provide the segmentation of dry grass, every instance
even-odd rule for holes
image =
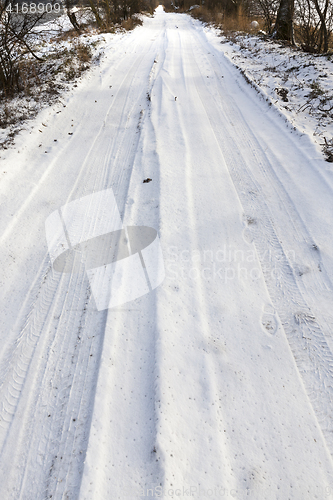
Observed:
[[[77,31],[73,28],[59,33],[56,38],[50,41],[52,41],[56,42],[57,41],[72,41],[78,37],[78,35]]]
[[[232,40],[235,33],[240,32],[242,33],[255,34],[260,30],[265,31],[265,19],[257,16],[248,16],[240,6],[236,13],[229,15],[223,13],[216,10],[209,10],[206,6],[201,6],[189,12],[193,17],[198,19],[203,22],[211,24],[221,29],[226,37]],[[295,23],[294,28],[296,44],[303,48],[305,52],[316,53],[316,48],[315,38],[319,33],[306,27],[303,27]],[[333,55],[333,36],[330,36],[328,53]],[[256,28],[251,28],[251,22],[255,21],[260,25]],[[286,41],[281,43],[287,45]]]
[[[213,24],[223,30],[224,34],[232,34],[233,32],[256,33],[258,30],[263,29],[264,23],[263,19],[256,17],[250,17],[242,10],[242,6],[238,8],[237,12],[232,15],[226,15],[222,12],[209,10],[204,6],[200,6],[200,7],[192,10],[190,15],[204,22]],[[254,29],[250,26],[252,21],[256,21],[260,24],[258,28]]]
[[[135,17],[132,17],[132,18],[122,21],[121,25],[125,30],[130,31],[128,30],[133,30],[136,26],[141,25],[143,24],[141,20]]]
[[[89,63],[92,57],[92,53],[91,49],[89,45],[85,45],[81,42],[79,42],[76,46],[76,53],[78,60],[82,63]]]

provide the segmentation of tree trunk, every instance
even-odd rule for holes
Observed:
[[[290,42],[292,44],[294,44],[294,32],[293,28],[294,8],[294,0],[280,0],[280,3],[277,15],[277,17],[273,33],[273,37],[278,39]]]
[[[92,11],[94,13],[95,19],[99,28],[101,29],[103,26],[103,22],[100,16],[98,11],[98,7],[96,7],[93,0],[88,0]]]

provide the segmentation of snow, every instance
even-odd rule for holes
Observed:
[[[331,142],[333,138],[333,122],[332,118],[333,96],[333,67],[332,54],[326,55],[309,54],[269,40],[262,37],[237,33],[230,39],[221,34],[222,52],[235,64],[239,67],[248,80],[258,92],[269,104],[274,106],[292,127],[301,133],[308,135],[319,148]],[[220,34],[218,30],[206,27],[208,39],[211,35],[216,44],[216,33]]]
[[[0,497],[5,499],[62,498],[86,500],[163,497],[278,499],[321,499],[332,495],[332,348],[332,294],[333,254],[332,247],[333,173],[312,137],[285,124],[278,98],[271,106],[246,80],[231,60],[240,52],[188,15],[166,14],[160,6],[154,15],[130,33],[106,37],[103,57],[60,102],[44,110],[32,121],[32,129],[19,133],[15,147],[1,154],[1,304],[0,471]],[[53,270],[46,238],[45,222],[55,211],[70,230],[66,237],[48,233],[48,240],[65,244],[72,232],[80,233],[83,216],[92,237],[101,234],[106,207],[92,220],[88,200],[101,199],[112,191],[124,228],[144,226],[157,229],[164,259],[165,279],[158,287],[132,301],[113,308],[98,310],[84,268],[72,273]],[[253,62],[246,70],[257,71]]]

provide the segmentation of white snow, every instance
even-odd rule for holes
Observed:
[[[87,500],[157,498],[247,498],[255,500],[322,499],[332,495],[333,410],[332,373],[333,171],[311,138],[288,127],[274,104],[270,106],[245,80],[218,36],[187,15],[166,14],[161,7],[132,32],[106,38],[103,58],[60,103],[42,111],[34,121],[32,130],[19,133],[15,147],[1,154],[0,188],[1,218],[1,284],[0,499],[74,499]],[[48,233],[51,249],[58,244],[68,246],[71,234],[80,234],[83,218],[91,238],[100,234],[106,208],[93,221],[87,197],[98,192],[101,200],[106,190],[112,190],[121,218],[117,227],[146,226],[157,229],[164,259],[165,278],[161,285],[144,295],[114,308],[98,311],[85,270],[60,273],[52,268],[46,237],[45,221],[55,211],[70,230],[65,238],[55,226],[55,234]]]
[[[242,70],[245,76],[262,97],[278,111],[294,129],[309,136],[318,149],[333,139],[333,121],[332,117],[333,101],[333,54],[325,55],[309,54],[280,44],[258,36],[237,33],[230,40],[217,30],[206,26],[205,30],[210,41],[216,46],[217,39],[216,34],[220,35],[220,40],[223,45],[221,49],[228,58]]]

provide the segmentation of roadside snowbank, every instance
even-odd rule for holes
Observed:
[[[307,134],[315,144],[323,150],[328,161],[333,161],[333,55],[315,55],[305,53],[266,39],[262,37],[244,34],[236,34],[231,38],[222,34],[221,48],[227,58],[239,67],[244,76],[271,105],[275,106],[291,125],[302,134]],[[221,34],[219,30],[206,26],[205,31],[212,44],[216,39],[216,34]]]
[[[31,130],[35,126],[31,120],[44,109],[56,103],[60,103],[67,98],[67,94],[73,92],[85,73],[98,65],[105,52],[106,48],[111,44],[118,43],[120,39],[129,34],[122,28],[116,28],[114,33],[100,33],[95,29],[91,29],[78,36],[74,34],[67,15],[63,14],[57,18],[35,27],[36,39],[34,46],[34,52],[43,61],[37,62],[29,53],[26,57],[24,75],[24,89],[12,98],[0,100],[0,150],[14,146],[16,135],[22,130]],[[80,19],[84,20],[83,16],[88,14],[84,12]]]

